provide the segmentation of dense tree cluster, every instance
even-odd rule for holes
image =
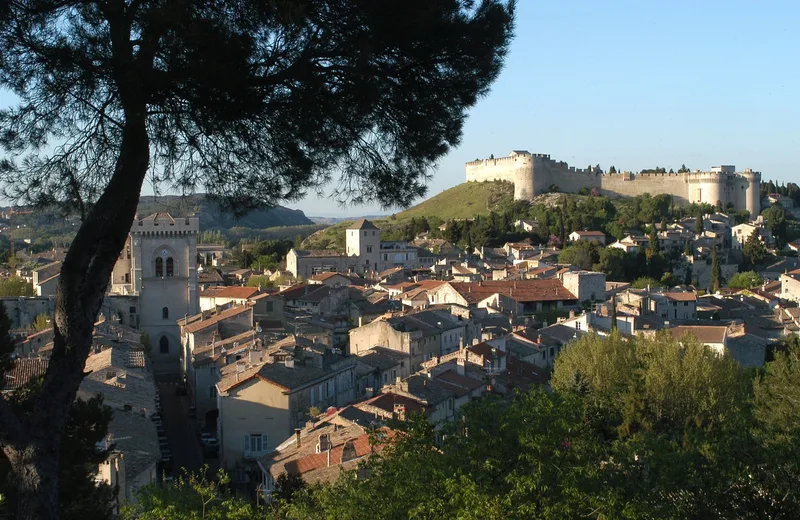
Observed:
[[[795,404],[800,397],[800,342],[793,342],[758,374],[744,370],[728,356],[718,356],[689,337],[677,339],[668,334],[627,339],[614,332],[608,338],[586,335],[558,356],[552,378],[552,394],[534,388],[507,400],[488,396],[460,409],[460,418],[438,432],[420,416],[399,427],[403,430],[369,463],[370,476],[357,479],[348,472],[329,485],[293,486],[289,499],[279,500],[263,514],[247,510],[223,493],[217,493],[206,512],[207,517],[216,518],[225,510],[240,518],[266,517],[287,520],[336,518],[359,519],[441,518],[502,519],[624,518],[632,520],[661,518],[748,519],[794,519],[800,502],[800,409]],[[141,503],[156,507],[162,519],[193,518],[203,506],[196,490],[181,493],[178,487],[170,494],[152,489]]]

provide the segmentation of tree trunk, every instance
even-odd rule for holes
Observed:
[[[54,347],[42,389],[29,419],[25,424],[4,424],[3,428],[10,432],[11,442],[2,448],[9,459],[18,489],[18,518],[31,520],[58,519],[60,515],[58,494],[60,448],[68,409],[75,398],[92,342],[94,323],[101,307],[115,262],[122,249],[134,218],[149,160],[149,141],[145,124],[145,112],[143,102],[139,110],[126,112],[122,141],[114,173],[106,189],[86,216],[63,262],[56,295],[54,325]],[[0,416],[2,422],[10,422],[7,408]]]

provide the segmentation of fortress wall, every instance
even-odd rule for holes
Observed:
[[[530,156],[521,156],[513,156],[473,161],[466,163],[466,178],[467,182],[506,181],[514,183],[517,170],[521,168],[526,168],[530,169]]]
[[[553,160],[546,154],[513,153],[507,157],[478,160],[466,163],[466,180],[479,182],[501,180],[515,183],[515,200],[531,200],[535,195],[549,192],[550,186],[555,185],[561,193],[577,193],[583,188],[600,188],[603,195],[611,197],[634,197],[648,193],[652,196],[667,194],[673,196],[676,203],[685,204],[695,202],[704,202],[712,205],[732,203],[737,210],[746,209],[754,216],[760,214],[760,173],[747,170],[741,173],[731,173],[727,171],[698,172],[674,174],[600,174],[588,169],[571,168],[566,162]]]
[[[647,192],[652,196],[663,194],[672,195],[676,203],[688,203],[689,199],[688,185],[684,174],[646,174],[629,176],[621,174],[606,174],[601,177],[601,188],[603,196],[614,197],[629,197],[640,196]]]
[[[566,162],[559,162],[548,159],[538,158],[534,162],[534,181],[536,193],[544,193],[548,192],[551,185],[556,185],[559,191],[567,193],[576,193],[585,187],[590,189],[596,187],[600,188],[600,182],[601,176],[587,169],[580,169],[568,166]]]

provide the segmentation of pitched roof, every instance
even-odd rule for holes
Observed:
[[[209,295],[218,298],[248,299],[258,294],[259,290],[257,287],[237,286],[230,286],[221,288],[213,292],[214,293]]]
[[[2,391],[13,391],[23,386],[32,380],[45,375],[48,365],[48,360],[44,359],[28,359],[24,358],[15,360],[11,369],[5,373]]]
[[[692,325],[690,326],[677,326],[669,329],[675,339],[681,339],[684,335],[688,334],[695,337],[701,343],[723,343],[727,333],[727,326],[714,326]]]
[[[693,301],[697,301],[697,293],[693,292],[664,292],[663,295],[665,298],[671,301],[686,302]]]
[[[500,294],[512,298],[518,302],[577,300],[576,296],[566,289],[561,281],[557,279],[529,279],[523,280],[485,281],[477,282],[449,282],[450,286],[455,290],[470,304],[475,304],[495,294]]]
[[[245,312],[252,312],[253,307],[252,304],[247,304],[243,305],[238,305],[217,313],[205,320],[201,319],[190,323],[184,327],[184,331],[191,333],[197,332],[199,331],[215,325],[224,320],[238,315]],[[180,324],[182,320],[177,321]]]
[[[347,230],[354,229],[365,229],[377,230],[378,228],[367,219],[361,219],[348,226]]]
[[[349,280],[349,277],[337,272],[326,272],[322,273],[316,274],[311,277],[311,280],[324,282],[329,279],[337,276],[342,277]]]

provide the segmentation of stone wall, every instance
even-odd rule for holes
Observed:
[[[576,193],[584,189],[599,188],[603,195],[610,197],[625,197],[640,196],[647,193],[653,196],[664,194],[673,196],[678,204],[702,202],[714,205],[720,204],[724,207],[731,203],[737,211],[747,209],[753,215],[760,213],[759,191],[760,173],[748,169],[741,173],[731,173],[733,166],[725,167],[724,171],[682,173],[644,174],[635,174],[628,172],[617,174],[604,174],[593,168],[582,169],[569,166],[566,162],[552,160],[548,154],[533,154],[523,151],[515,151],[506,157],[478,160],[465,163],[466,182],[505,181],[515,182],[515,200],[530,200],[536,195],[549,192],[551,186],[564,193]]]
[[[648,192],[651,196],[663,194],[669,194],[679,203],[684,204],[689,202],[688,187],[685,174],[626,174],[606,174],[601,177],[601,192],[604,196],[613,197],[629,197],[640,196]]]

